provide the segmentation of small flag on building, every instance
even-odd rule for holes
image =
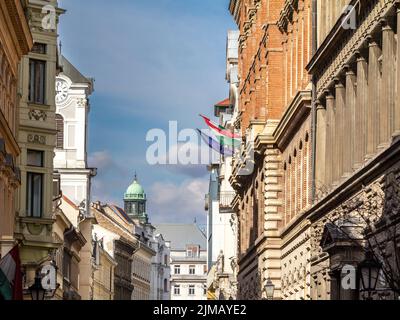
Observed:
[[[22,285],[22,276],[20,258],[19,253],[19,249],[18,244],[5,256],[0,260],[0,295],[6,300],[23,300]]]
[[[225,156],[233,156],[234,152],[233,148],[227,145],[222,144],[220,143],[210,136],[209,136],[203,132],[201,130],[197,129],[205,143],[212,149],[216,151]]]
[[[241,136],[234,133],[228,130],[222,126],[220,125],[218,125],[213,122],[208,118],[202,115],[199,115],[204,119],[205,123],[209,126],[209,128],[213,130],[216,135],[223,136],[233,139],[241,139]]]

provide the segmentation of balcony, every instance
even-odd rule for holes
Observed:
[[[235,196],[235,192],[222,192],[220,193],[219,194],[219,204],[220,212],[228,212],[232,211],[233,207],[232,206],[232,202]]]

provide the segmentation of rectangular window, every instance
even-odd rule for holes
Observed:
[[[29,150],[27,152],[27,165],[33,167],[43,167],[44,165],[44,160],[43,162],[44,157],[44,153],[43,151]]]
[[[207,295],[207,288],[205,285],[203,288],[203,294],[206,295]]]
[[[31,51],[32,53],[41,54],[46,54],[47,50],[47,45],[43,43],[34,43],[34,44]]]
[[[70,282],[71,278],[71,265],[72,257],[68,251],[64,250],[63,255],[63,275],[64,279]]]
[[[46,62],[40,60],[30,59],[30,70],[29,93],[29,102],[40,104],[45,104],[45,84]]]
[[[61,185],[60,176],[53,175],[53,197],[54,199],[60,197],[61,193]]]
[[[56,123],[56,129],[57,133],[56,138],[56,148],[59,149],[63,149],[64,147],[64,119],[62,115],[58,114],[57,113],[55,117]]]
[[[195,286],[193,285],[189,285],[189,295],[191,295],[191,296],[195,295]]]
[[[174,295],[180,295],[180,285],[175,285],[174,288]]]
[[[191,275],[195,275],[195,266],[194,265],[190,265],[189,268],[189,274]]]
[[[40,218],[42,216],[43,196],[43,175],[41,174],[28,172],[27,175],[27,215],[30,217]]]
[[[180,274],[180,265],[175,265],[174,269],[174,273],[178,275]]]

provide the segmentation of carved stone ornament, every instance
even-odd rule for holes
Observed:
[[[28,115],[30,120],[34,120],[39,121],[41,120],[46,121],[47,117],[47,115],[45,111],[39,110],[33,110],[33,109],[29,111]]]
[[[46,137],[44,136],[37,135],[33,134],[29,134],[27,139],[29,143],[40,144],[44,145],[45,143],[46,145]]]
[[[77,100],[77,106],[81,107],[85,107],[87,104],[87,99],[83,98],[81,98]]]

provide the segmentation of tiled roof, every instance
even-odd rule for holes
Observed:
[[[61,56],[60,59],[60,65],[61,65],[63,69],[63,73],[69,77],[74,83],[88,83],[93,86],[93,79],[86,77],[83,75],[81,73],[70,61],[63,56]]]
[[[216,105],[215,103],[215,107],[228,107],[232,104],[230,104],[230,99],[228,98],[224,100],[219,102]]]
[[[115,205],[108,205],[111,210],[119,216],[124,219],[129,223],[133,223],[131,219],[126,213],[123,209]]]
[[[156,233],[162,234],[165,240],[171,242],[171,250],[185,250],[187,245],[199,245],[202,250],[206,250],[206,236],[199,228],[196,224],[158,224],[160,225],[155,225]]]
[[[64,194],[63,197],[62,197],[64,201],[70,205],[72,207],[77,210],[80,208],[71,200],[66,196]]]

